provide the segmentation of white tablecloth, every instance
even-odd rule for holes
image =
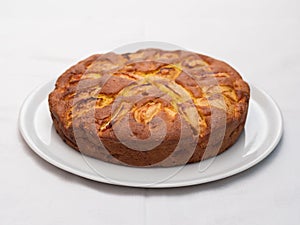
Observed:
[[[125,1],[63,1],[59,0],[45,1],[15,1],[5,0],[0,2],[0,56],[1,82],[0,121],[1,125],[0,146],[0,224],[7,225],[99,224],[110,225],[138,225],[163,224],[167,225],[214,224],[250,224],[296,224],[300,224],[300,153],[298,144],[300,119],[299,93],[300,77],[300,26],[299,1],[295,0],[209,1],[158,1],[154,0],[144,1],[135,0]],[[285,131],[282,141],[273,153],[258,165],[238,175],[215,182],[191,187],[159,190],[121,187],[99,183],[84,179],[54,167],[39,157],[26,145],[18,131],[17,121],[19,109],[27,94],[40,84],[56,77],[71,65],[90,54],[106,52],[126,43],[146,40],[165,41],[224,60],[232,65],[243,75],[246,80],[263,89],[275,99],[283,112]]]

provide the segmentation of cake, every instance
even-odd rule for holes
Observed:
[[[118,54],[112,52],[104,54],[95,54],[81,61],[67,70],[57,79],[54,90],[49,94],[49,107],[54,126],[58,134],[66,144],[85,155],[107,162],[122,165],[142,167],[166,167],[182,165],[201,161],[218,155],[225,151],[236,142],[243,130],[247,115],[250,93],[249,87],[236,70],[224,62],[201,54],[182,50],[169,51],[158,49],[142,49],[134,53]]]

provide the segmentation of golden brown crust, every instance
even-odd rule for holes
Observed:
[[[172,166],[195,162],[217,155],[229,148],[238,138],[243,129],[246,119],[250,93],[249,86],[234,69],[225,63],[203,55],[185,51],[165,51],[157,49],[144,49],[137,52],[120,55],[112,53],[101,55],[94,55],[73,66],[60,76],[57,81],[54,89],[49,96],[49,106],[54,125],[58,133],[67,144],[85,154],[109,162],[134,166]],[[158,140],[163,136],[162,142],[158,145],[153,144],[153,140]],[[193,148],[191,143],[196,142]]]

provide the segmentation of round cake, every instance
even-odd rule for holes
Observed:
[[[143,49],[136,52],[123,54],[110,53],[93,55],[71,67],[58,78],[54,89],[49,96],[49,106],[55,129],[64,142],[76,150],[84,154],[107,162],[129,166],[150,167],[160,166],[165,167],[181,165],[200,161],[217,155],[223,152],[236,142],[244,128],[247,115],[250,92],[249,86],[233,68],[224,62],[200,54],[182,50],[170,51],[158,49]]]

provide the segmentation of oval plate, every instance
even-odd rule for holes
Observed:
[[[251,95],[248,116],[244,131],[239,139],[230,149],[218,156],[199,163],[190,164],[182,167],[162,168],[139,168],[122,166],[108,163],[89,157],[85,156],[74,150],[63,142],[54,129],[50,115],[48,105],[48,94],[54,89],[54,80],[41,86],[32,92],[26,99],[22,106],[19,117],[19,128],[23,137],[32,150],[37,153],[40,157],[52,164],[68,172],[93,180],[105,183],[127,186],[149,188],[164,188],[186,186],[204,183],[213,181],[228,177],[243,171],[257,164],[270,154],[274,149],[278,143],[282,135],[283,129],[283,125],[281,113],[278,107],[272,99],[266,93],[251,85]]]

